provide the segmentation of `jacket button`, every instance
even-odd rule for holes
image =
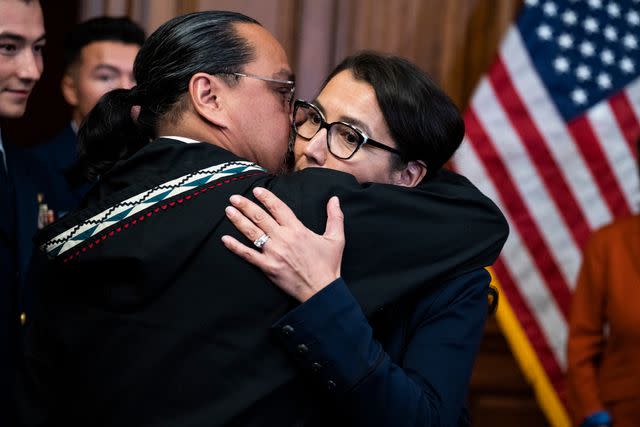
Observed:
[[[327,383],[327,387],[329,391],[335,390],[336,386],[337,386],[335,382],[333,380],[329,380]]]
[[[283,335],[288,336],[294,333],[295,331],[295,330],[292,326],[288,325],[286,325],[281,328],[281,330]]]
[[[322,369],[322,365],[320,363],[316,362],[314,362],[311,366],[312,371],[316,373],[320,371]]]
[[[299,354],[304,354],[308,353],[309,349],[308,348],[305,344],[301,344],[297,346],[297,350]]]

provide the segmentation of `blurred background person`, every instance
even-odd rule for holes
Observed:
[[[77,159],[77,131],[84,118],[104,94],[111,90],[122,88],[128,89],[134,86],[133,65],[136,55],[145,39],[144,29],[127,17],[109,17],[103,16],[90,19],[79,24],[67,34],[63,48],[63,56],[64,72],[61,83],[61,89],[65,100],[72,107],[70,123],[57,135],[50,140],[36,148],[37,156],[51,168],[51,178],[57,190],[55,218],[61,216],[77,205],[88,188],[88,184],[71,167]]]
[[[584,251],[583,262],[572,303],[568,344],[568,370],[569,402],[575,424],[582,427],[601,426],[629,427],[638,425],[640,421],[640,312],[637,307],[640,298],[640,215],[636,215],[618,220],[594,233]]]
[[[134,87],[135,83],[133,76],[133,61],[145,38],[144,30],[127,17],[96,17],[78,24],[66,35],[62,52],[64,71],[60,86],[65,100],[72,107],[70,123],[57,135],[43,144],[20,150],[31,159],[29,170],[21,168],[19,203],[21,221],[17,237],[19,250],[18,261],[22,273],[17,297],[19,316],[23,325],[28,321],[34,297],[32,286],[28,285],[27,273],[33,249],[32,240],[37,231],[61,217],[76,206],[91,186],[74,167],[77,157],[77,130],[85,116],[105,93],[113,89]]]
[[[20,199],[25,175],[33,169],[32,160],[28,154],[4,141],[0,134],[0,323],[0,425],[12,425],[12,412],[10,392],[15,363],[16,335],[18,320],[16,305],[16,294],[20,279],[21,267],[19,261],[18,229],[22,219],[21,213],[24,200]],[[41,8],[38,0],[0,0],[0,118],[7,119],[19,118],[24,114],[31,91],[40,78],[43,68],[42,50],[45,44],[45,31]]]

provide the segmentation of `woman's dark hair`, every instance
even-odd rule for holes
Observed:
[[[234,24],[243,23],[260,24],[255,20],[239,13],[219,11],[195,12],[174,18],[161,26],[145,41],[137,55],[134,64],[134,75],[138,85],[131,89],[117,89],[105,94],[87,116],[79,131],[79,167],[86,178],[93,180],[107,171],[119,160],[129,157],[156,136],[158,120],[177,120],[182,112],[181,101],[188,88],[191,77],[198,72],[212,74],[227,74],[242,71],[242,67],[255,58],[254,48],[236,32]],[[136,120],[132,115],[132,106],[141,106]]]
[[[377,100],[390,132],[399,149],[403,163],[413,160],[423,160],[427,166],[427,176],[432,176],[448,161],[460,144],[464,136],[464,124],[459,111],[451,100],[426,73],[410,62],[399,57],[364,51],[345,58],[330,74],[323,84],[323,88],[335,75],[345,70],[351,71],[356,79],[364,81],[373,87]]]

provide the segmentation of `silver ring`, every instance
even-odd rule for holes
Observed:
[[[254,246],[255,246],[259,249],[263,249],[262,248],[266,243],[269,239],[269,236],[265,233],[253,242]]]

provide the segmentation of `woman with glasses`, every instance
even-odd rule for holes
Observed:
[[[393,426],[457,426],[470,425],[464,403],[473,365],[485,322],[490,278],[484,268],[438,284],[426,292],[418,292],[400,299],[367,319],[346,286],[349,278],[339,278],[344,245],[343,219],[336,200],[329,201],[326,230],[323,235],[316,234],[299,222],[288,206],[265,188],[253,192],[269,213],[246,198],[234,196],[227,211],[228,217],[245,236],[252,240],[259,249],[249,248],[230,236],[223,237],[226,246],[233,252],[257,266],[279,287],[301,303],[276,323],[275,327],[294,364],[307,375],[308,387],[317,397],[317,404],[306,425]],[[464,125],[456,107],[428,76],[414,65],[403,59],[371,53],[361,53],[345,59],[329,76],[314,102],[295,101],[292,126],[295,138],[293,149],[295,169],[330,168],[351,174],[361,183],[371,182],[410,187],[425,185],[437,174],[462,141]],[[332,386],[349,383],[348,391],[337,396],[331,393]],[[406,259],[387,259],[388,263],[406,265],[408,275],[410,262]],[[288,339],[292,335],[302,336],[301,340]],[[368,254],[361,252],[360,257],[366,261]],[[391,220],[386,227],[398,226]],[[380,250],[373,245],[370,252]]]

